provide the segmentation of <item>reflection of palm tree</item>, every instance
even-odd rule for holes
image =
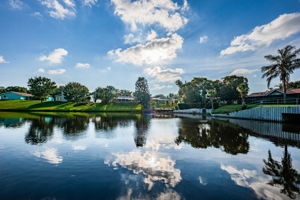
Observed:
[[[262,159],[265,164],[263,168],[263,172],[268,175],[272,176],[272,180],[268,183],[271,185],[280,185],[284,186],[281,192],[294,199],[296,196],[295,192],[296,193],[300,193],[299,185],[298,187],[297,184],[300,184],[300,175],[292,166],[292,161],[291,156],[288,152],[287,146],[285,146],[284,155],[284,156],[281,161],[281,163],[273,159],[270,151],[269,149],[268,155],[269,153],[268,160]]]

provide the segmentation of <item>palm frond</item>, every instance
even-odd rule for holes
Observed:
[[[266,57],[264,58],[272,62],[276,62],[280,61],[280,56],[267,55],[263,57]]]

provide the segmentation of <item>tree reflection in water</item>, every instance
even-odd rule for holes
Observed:
[[[193,148],[205,148],[212,147],[219,148],[228,153],[235,155],[239,153],[247,154],[249,150],[248,135],[246,130],[232,124],[228,123],[224,121],[217,120],[205,121],[201,122],[201,120],[197,119],[189,119],[181,118],[179,126],[179,135],[175,141],[178,145],[183,142],[190,144]]]
[[[285,145],[283,158],[282,158],[281,162],[279,162],[273,159],[272,156],[270,149],[268,152],[268,160],[262,159],[265,164],[263,168],[263,172],[268,175],[272,176],[272,180],[268,183],[271,185],[279,185],[282,187],[281,192],[282,193],[293,199],[296,198],[296,194],[300,192],[299,186],[300,182],[300,174],[294,169],[292,165],[292,161],[290,153],[288,151],[287,145]]]
[[[145,115],[140,116],[135,122],[135,129],[136,127],[134,142],[135,140],[136,147],[142,147],[146,144],[147,132],[149,128],[150,124],[150,121],[149,116]]]
[[[34,145],[47,142],[53,135],[54,122],[53,118],[49,118],[41,117],[38,119],[30,119],[31,123],[27,135],[26,133],[25,139],[26,143],[28,143]]]
[[[89,118],[88,117],[78,116],[73,116],[75,117],[67,118],[56,118],[55,120],[58,127],[62,128],[64,135],[65,138],[67,139],[74,140],[79,138],[85,135],[85,132],[84,132],[88,127],[89,122]]]

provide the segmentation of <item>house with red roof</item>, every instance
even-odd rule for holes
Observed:
[[[258,92],[249,94],[246,98],[246,102],[249,104],[278,104],[283,103],[283,91],[280,89],[271,89],[273,90],[269,90],[262,92]],[[300,88],[295,88],[297,89],[288,89],[286,93],[286,103],[295,104],[300,104]]]

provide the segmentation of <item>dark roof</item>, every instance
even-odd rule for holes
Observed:
[[[8,93],[12,93],[17,94],[21,96],[29,97],[33,97],[33,95],[28,93],[24,93],[11,91],[9,92],[5,92]]]
[[[274,90],[269,90],[262,92],[252,93],[247,96],[248,97],[263,97],[267,96],[272,93],[276,91],[283,93],[283,91],[279,89],[272,89]],[[300,88],[295,88],[297,89],[288,89],[286,93],[289,94],[300,94]]]
[[[291,89],[287,90],[287,94],[300,94],[300,88],[295,88],[297,89]]]

